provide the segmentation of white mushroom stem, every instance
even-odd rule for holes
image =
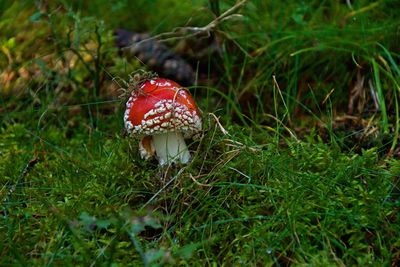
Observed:
[[[188,163],[190,159],[190,153],[187,147],[182,134],[179,132],[169,132],[167,133],[157,134],[153,135],[153,143],[160,165],[169,164],[173,162],[180,162],[184,164]]]

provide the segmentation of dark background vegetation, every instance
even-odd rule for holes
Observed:
[[[211,265],[371,265],[396,266],[400,263],[399,168],[398,156],[400,57],[400,4],[396,1],[263,1],[194,0],[122,1],[7,1],[0,1],[0,204],[0,265],[64,266]],[[114,31],[121,28],[155,36],[193,66],[197,76],[196,82],[189,87],[203,114],[204,130],[200,137],[189,144],[194,158],[189,165],[160,168],[155,161],[142,161],[138,154],[137,140],[126,136],[123,131],[124,99],[119,98],[119,90],[134,72],[140,69],[150,70],[146,63],[118,49],[114,41]],[[193,35],[190,29],[207,25],[235,5],[232,15],[201,32],[201,36]],[[190,50],[195,43],[202,47]]]

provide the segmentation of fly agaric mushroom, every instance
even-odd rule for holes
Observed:
[[[124,122],[126,130],[130,135],[141,137],[139,148],[141,157],[147,159],[155,155],[158,159],[160,166],[174,162],[188,163],[190,159],[190,153],[183,138],[189,138],[201,130],[202,124],[199,111],[193,99],[187,90],[171,80],[159,78],[155,78],[146,81],[140,84],[137,90],[134,90],[126,104],[126,110],[124,116]]]

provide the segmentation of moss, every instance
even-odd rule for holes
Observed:
[[[0,4],[0,34],[6,38],[0,42],[0,86],[7,84],[7,91],[0,89],[0,236],[4,237],[0,245],[0,265],[111,265],[116,266],[161,265],[396,265],[399,260],[399,166],[396,153],[398,110],[397,104],[398,56],[396,49],[398,34],[397,10],[393,1],[355,1],[351,9],[344,1],[304,2],[250,1],[239,11],[244,16],[238,21],[230,19],[218,27],[222,56],[207,69],[210,85],[196,88],[195,96],[204,114],[204,134],[189,145],[195,157],[190,165],[162,169],[153,161],[141,161],[137,141],[123,135],[123,119],[124,101],[118,98],[118,81],[141,66],[142,62],[122,56],[114,47],[112,33],[118,26],[144,32],[163,33],[188,23],[197,26],[207,25],[213,16],[209,8],[227,10],[235,1],[136,1],[134,7],[127,1],[112,2],[99,0],[89,4],[80,0],[68,5],[65,1]],[[341,116],[347,109],[349,92],[356,82],[358,72],[374,86],[373,60],[382,85],[388,120],[385,126],[378,110],[369,111],[375,105],[367,87],[364,109],[353,117]],[[220,127],[207,112],[214,112],[230,135],[224,135]]]

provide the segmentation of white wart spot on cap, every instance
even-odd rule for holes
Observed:
[[[201,120],[196,111],[190,111],[186,106],[171,100],[161,100],[155,104],[153,109],[144,114],[143,119],[139,125],[133,125],[129,120],[129,110],[125,111],[124,117],[125,127],[130,134],[149,135],[174,131],[181,131],[187,137],[189,137],[197,132],[201,130]]]

